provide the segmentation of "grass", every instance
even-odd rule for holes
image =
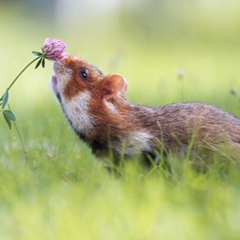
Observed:
[[[122,175],[118,178],[106,171],[99,160],[93,156],[87,146],[79,141],[66,122],[63,115],[50,90],[47,80],[52,73],[50,62],[45,70],[28,70],[10,92],[10,104],[17,117],[17,123],[26,151],[26,155],[15,129],[9,131],[4,121],[0,117],[0,239],[153,239],[240,239],[239,223],[240,219],[239,163],[231,163],[227,173],[221,171],[218,164],[211,167],[207,173],[197,173],[191,167],[188,160],[182,162],[175,156],[169,157],[173,170],[172,174],[161,168],[147,169],[143,167],[135,160],[127,163],[121,171]],[[239,100],[230,95],[230,87],[240,90],[238,64],[240,57],[234,46],[225,41],[221,43],[216,36],[212,36],[211,41],[199,43],[197,34],[194,39],[187,36],[181,41],[176,38],[167,41],[163,38],[146,48],[146,40],[137,41],[134,37],[123,31],[121,35],[121,41],[113,43],[111,37],[103,42],[99,41],[94,45],[90,34],[84,39],[80,32],[73,40],[69,33],[59,32],[55,34],[69,43],[69,51],[84,57],[97,65],[105,72],[120,72],[128,79],[129,85],[128,98],[137,103],[156,105],[179,101],[203,101],[208,102],[240,115]],[[46,27],[42,27],[31,40],[27,39],[31,26],[22,16],[15,15],[16,19],[21,17],[20,23],[16,23],[10,14],[3,13],[5,20],[9,22],[7,26],[0,23],[4,33],[0,38],[2,48],[0,59],[1,65],[0,86],[1,92],[31,58],[30,52],[36,49],[51,32]],[[182,80],[177,77],[179,69],[184,69],[186,74]],[[20,48],[14,49],[17,39],[21,42],[27,42]],[[16,24],[22,26],[24,22],[24,29],[18,30]],[[207,33],[211,33],[211,26],[208,26]],[[214,45],[209,44],[216,41],[219,43]]]

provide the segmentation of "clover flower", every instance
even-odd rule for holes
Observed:
[[[2,112],[4,118],[10,129],[11,129],[11,122],[16,120],[15,114],[11,111],[10,107],[7,111],[5,108],[7,105],[9,108],[8,100],[9,102],[9,91],[11,88],[26,69],[35,62],[37,61],[37,63],[35,67],[36,70],[41,64],[44,69],[45,65],[45,59],[53,61],[61,60],[64,56],[66,47],[67,46],[65,42],[61,40],[51,38],[47,38],[44,43],[42,49],[41,47],[42,52],[34,51],[32,53],[37,56],[37,57],[24,67],[11,83],[6,90],[0,99],[0,112]]]
[[[59,40],[51,38],[47,38],[44,43],[43,47],[42,48],[43,53],[45,54],[45,58],[49,60],[56,61],[62,59],[64,56],[65,50],[67,45],[66,44],[66,43],[61,40]]]
[[[43,68],[44,66],[45,68],[45,59],[51,60],[52,61],[56,61],[61,59],[64,57],[66,46],[67,46],[65,42],[61,40],[51,38],[47,38],[44,43],[44,44],[42,48],[42,52],[38,52],[34,51],[32,53],[40,58],[35,68],[38,68],[41,64]]]

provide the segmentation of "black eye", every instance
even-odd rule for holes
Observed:
[[[79,69],[79,76],[85,80],[87,80],[89,75],[89,71],[86,69]]]

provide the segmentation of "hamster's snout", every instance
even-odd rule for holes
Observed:
[[[53,67],[54,73],[55,71],[55,76],[52,76],[51,81],[51,85],[53,92],[57,99],[59,103],[62,103],[62,98],[64,94],[64,90],[67,84],[70,80],[72,77],[72,72],[73,72],[71,68],[69,68],[66,62],[68,58],[65,58],[54,62]]]
[[[63,67],[64,67],[62,62],[59,60],[55,62],[54,61],[53,68],[54,72],[57,74],[61,73],[63,71]]]

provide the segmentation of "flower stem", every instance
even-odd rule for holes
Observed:
[[[12,89],[11,88],[17,80],[28,67],[40,58],[40,56],[38,57],[33,60],[27,65],[26,66],[26,67],[22,69],[22,70],[16,77],[12,82],[7,89],[8,90]]]
[[[27,164],[28,160],[28,157],[26,148],[24,142],[22,138],[19,130],[17,125],[15,121],[14,120],[13,124],[15,128],[19,139],[21,143],[23,152],[24,154],[25,161]]]
[[[25,145],[25,144],[22,137],[17,125],[15,121],[13,123],[17,133],[19,139],[22,146],[22,148],[24,155],[25,160],[26,164],[28,162],[28,158],[27,151]],[[11,110],[9,103],[8,106],[9,110]]]

